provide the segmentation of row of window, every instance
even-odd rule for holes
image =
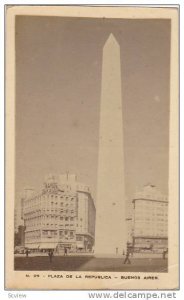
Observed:
[[[54,236],[58,234],[58,232],[55,230],[47,231],[43,230],[42,233],[43,236]],[[75,232],[73,231],[63,230],[65,231],[59,231],[59,234],[60,236],[67,235],[74,236]]]
[[[46,235],[50,236],[54,236],[57,235],[57,231],[42,231],[42,235],[45,236]]]
[[[45,199],[46,201],[55,199],[56,200],[61,199],[65,201],[74,201],[76,199],[74,194],[73,196],[72,194],[72,197],[70,192],[70,195],[53,195],[53,194],[45,196],[39,196],[32,199],[25,199],[24,202],[24,207],[33,207],[37,205],[41,205],[41,203],[45,204]],[[57,204],[57,202],[54,203]]]
[[[43,223],[42,226],[46,226],[51,227],[55,226],[56,227],[68,227],[68,226],[72,227],[75,225],[71,223],[69,224],[70,223],[60,224],[55,224],[51,223],[53,224],[47,223]]]
[[[51,194],[51,195],[46,196],[48,197],[43,196],[43,199],[52,199],[50,200],[55,199],[61,199],[70,200],[72,201],[76,198],[72,196],[73,197],[68,197],[68,194],[67,196],[65,195],[55,195]]]
[[[142,218],[149,217],[147,216],[152,217],[161,217],[159,216],[165,217],[163,216],[167,217],[168,216],[167,212],[161,213],[163,212],[154,213],[150,213],[144,214],[146,213],[139,211],[141,212],[136,212],[135,214],[135,218],[137,216],[141,216]]]
[[[68,221],[68,220],[72,221],[76,219],[73,217],[64,217],[59,215],[55,216],[57,215],[44,215],[43,217],[42,215],[42,220],[47,219],[53,220],[51,219],[59,220],[63,220],[61,221],[65,220]]]
[[[28,224],[29,222],[29,224],[33,223],[38,222],[45,219],[49,219],[62,220],[62,221],[64,220],[68,221],[68,220],[72,221],[76,219],[75,218],[74,216],[53,215],[42,215],[42,216],[31,218],[26,218],[25,222]],[[80,218],[80,221],[83,221],[83,218]]]
[[[162,221],[163,222],[167,222],[167,218],[154,218],[148,217],[150,218],[146,217],[143,217],[145,218],[138,216],[136,216],[135,219],[136,223],[138,221],[146,222],[145,221],[157,222]]]
[[[154,232],[150,232],[146,231],[148,232],[142,231],[135,231],[134,235],[141,236],[149,236],[153,237],[151,236],[157,237],[162,236],[167,237],[167,233],[166,231]]]
[[[26,232],[25,237],[26,240],[37,239],[39,239],[41,237],[41,233],[39,229],[38,231]]]
[[[29,215],[31,214],[26,214],[24,218],[25,220],[29,220],[34,219],[43,218],[45,216],[51,216],[58,217],[65,215],[74,215],[75,211],[73,209],[71,210],[62,210],[58,211],[50,210],[52,211],[47,210],[46,212],[45,208],[42,213],[36,214],[32,215],[34,214]]]
[[[58,213],[58,212],[61,213],[71,213],[69,212],[74,213],[74,209],[64,209],[66,210],[62,209],[56,210],[58,209],[52,210],[54,209],[48,210],[47,208],[47,211],[44,207],[42,210],[43,213],[45,213],[46,211],[51,212],[55,213],[53,212]]]
[[[145,227],[145,230],[148,229],[146,230],[150,229],[149,230],[155,229],[159,230],[159,228],[166,228],[168,227],[167,224],[161,223],[153,224],[147,223],[141,224],[143,223],[137,223],[135,227],[136,228],[142,228],[144,229]]]
[[[49,202],[45,203],[41,203],[40,205],[25,207],[24,205],[24,213],[26,213],[26,212],[31,214],[31,213],[35,214],[34,213],[44,208],[50,209],[53,208],[58,209],[56,208],[63,207],[75,207],[75,202],[68,202],[62,203],[64,202],[59,203],[55,202],[57,203],[52,202],[48,203]]]
[[[50,223],[52,222],[57,219],[55,218],[45,218],[47,221],[47,223],[43,221],[41,222],[33,222],[32,220],[30,221],[31,220],[26,220],[25,224],[27,228],[34,227],[43,226],[47,225],[45,226],[73,226],[76,224],[72,222],[74,221],[74,218],[73,217],[69,218],[68,217],[64,218],[61,218],[60,216],[60,221],[64,221],[61,223],[60,222],[54,223]],[[65,223],[69,221],[70,221],[73,223]],[[82,222],[82,218],[81,217],[80,222]],[[78,224],[75,225],[78,226]]]

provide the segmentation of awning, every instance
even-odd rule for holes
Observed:
[[[32,249],[39,249],[40,244],[25,244],[25,248]]]
[[[57,247],[58,243],[52,243],[54,242],[50,243],[40,243],[39,248],[40,249],[55,249]]]

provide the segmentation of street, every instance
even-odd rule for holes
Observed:
[[[91,271],[124,272],[167,272],[168,259],[156,258],[151,259],[149,258],[131,258],[131,264],[124,264],[124,258],[96,258],[92,256],[54,256],[51,263],[48,256],[30,256],[28,257],[15,257],[14,264],[15,270],[26,270],[45,271],[49,270],[58,271]]]

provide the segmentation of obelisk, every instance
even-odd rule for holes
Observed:
[[[95,256],[106,256],[121,255],[126,248],[126,237],[125,214],[125,198],[124,175],[124,162],[123,139],[123,123],[122,102],[121,79],[120,46],[112,33],[110,34],[103,48],[102,75],[101,95],[100,116],[99,147],[98,166],[97,191],[96,215],[95,242]]]

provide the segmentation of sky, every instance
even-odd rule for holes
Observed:
[[[127,198],[131,199],[135,191],[141,189],[143,185],[150,183],[156,185],[164,194],[168,193],[169,98],[170,78],[170,20],[164,20],[92,19],[82,18],[18,16],[16,20],[16,183],[16,201],[19,202],[20,196],[25,186],[33,187],[38,190],[42,187],[45,175],[51,173],[58,174],[68,172],[77,174],[78,180],[90,185],[94,199],[96,195],[97,172],[98,162],[98,147],[102,61],[102,55],[103,47],[110,33],[114,34],[120,46],[121,56],[124,149],[125,163],[125,185]]]

